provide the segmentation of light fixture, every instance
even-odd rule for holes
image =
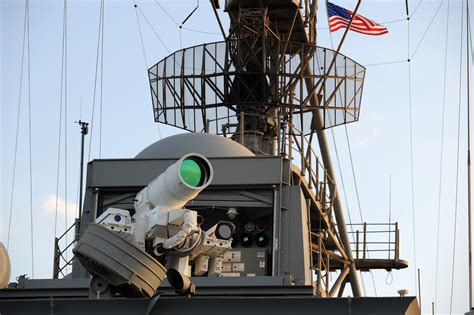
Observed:
[[[232,207],[228,209],[227,214],[228,218],[232,220],[236,218],[238,214],[238,212],[236,208],[235,208]]]

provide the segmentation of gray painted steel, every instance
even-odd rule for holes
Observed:
[[[272,277],[267,276],[263,277],[255,276],[257,277],[236,277],[232,278],[218,277],[191,277],[192,281],[196,284],[197,288],[196,296],[225,296],[244,295],[249,296],[254,295],[258,296],[263,294],[268,295],[283,295],[287,296],[296,295],[300,295],[313,296],[313,286],[300,286],[290,285],[289,277],[276,276]],[[56,298],[87,298],[91,295],[89,291],[91,280],[89,277],[82,279],[29,279],[20,283],[18,287],[5,289],[0,290],[0,300],[5,299],[30,299],[47,298],[51,297]],[[165,295],[175,296],[176,294],[165,278],[158,291]]]
[[[278,157],[232,157],[228,158],[209,158],[214,170],[214,177],[211,186],[221,186],[243,185],[247,186],[280,184],[280,180],[288,183],[290,172],[289,161]],[[86,184],[88,188],[115,187],[144,187],[158,175],[165,171],[167,167],[176,161],[176,159],[147,159],[143,160],[131,159],[106,159],[102,160],[93,160],[88,165],[87,180]]]
[[[152,144],[140,152],[136,157],[138,159],[152,159],[175,158],[179,158],[190,153],[197,153],[205,156],[209,158],[222,157],[255,156],[252,152],[240,144],[224,137],[206,133],[184,133],[167,137]]]
[[[294,277],[295,285],[311,285],[312,281],[311,274],[312,276],[310,250],[311,247],[309,238],[307,210],[306,204],[300,186],[295,185],[284,188],[283,198],[288,200],[289,208],[282,211],[282,231],[281,240],[282,244],[280,252],[281,269],[283,273],[290,273]]]
[[[189,314],[200,315],[219,314],[234,315],[263,314],[284,315],[296,313],[303,314],[333,315],[338,314],[363,315],[372,314],[397,315],[414,315],[419,314],[419,308],[415,297],[365,298],[333,298],[329,299],[300,296],[270,296],[248,297],[243,296],[225,297],[194,297],[190,298],[178,297],[160,297],[155,306],[149,314],[170,315]],[[93,315],[97,314],[130,315],[145,315],[150,303],[150,299],[105,299],[101,300],[67,299],[49,298],[51,299],[23,300],[0,300],[0,312],[4,315],[30,315],[34,309],[34,315],[66,315],[82,314]]]
[[[148,254],[121,237],[116,233],[101,225],[91,223],[73,250],[74,254],[88,271],[107,280],[110,284],[118,288],[122,288],[128,291],[133,290],[134,293],[149,297],[153,295],[160,286],[162,281],[166,276],[166,269],[156,260]]]

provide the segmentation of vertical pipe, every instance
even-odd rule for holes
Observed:
[[[358,261],[359,257],[359,230],[356,230],[356,258]]]
[[[399,235],[398,222],[396,222],[395,225],[395,243],[396,241],[395,248],[395,260],[398,261],[399,259]]]
[[[84,164],[84,155],[85,137],[88,133],[88,123],[79,120],[78,123],[81,127],[81,148],[80,169],[80,179],[79,200],[79,221],[82,217],[83,193],[83,186]]]
[[[325,283],[326,291],[326,297],[330,296],[329,295],[329,288],[330,282],[329,278],[330,272],[330,260],[329,255],[326,255],[326,285]]]
[[[293,152],[292,148],[293,146],[293,128],[292,111],[293,111],[290,107],[290,119],[288,137],[288,153],[287,151],[290,160],[292,161],[293,159]],[[291,98],[292,100],[292,97]],[[292,104],[292,101],[291,102]]]
[[[340,236],[347,255],[351,262],[349,266],[350,268],[349,278],[352,290],[355,297],[362,297],[362,292],[359,277],[355,265],[346,226],[344,215],[342,208],[342,204],[340,200],[336,185],[330,181],[329,182],[331,194],[334,198],[333,208]],[[332,164],[329,147],[327,141],[323,128],[323,120],[322,122],[320,111],[316,109],[313,121],[317,135],[324,166],[330,178],[335,181],[336,176]],[[348,25],[339,44],[332,61],[322,81],[321,87],[325,87],[327,76],[330,72],[336,61],[336,59],[343,44],[359,8],[362,0],[358,0],[357,4],[354,10]],[[310,64],[307,64],[302,66],[305,77],[305,83],[308,93],[311,93],[314,74]],[[313,93],[313,95],[310,99],[311,107],[320,108],[320,106],[317,93]]]
[[[473,310],[473,301],[472,278],[472,245],[471,206],[471,164],[470,149],[471,145],[470,132],[470,80],[470,41],[469,43],[470,35],[470,28],[469,1],[467,1],[467,46],[466,44],[467,52],[467,116],[467,158],[468,196],[468,255],[469,293],[469,308]]]
[[[312,154],[311,148],[311,144],[309,141],[308,146],[309,155],[308,158],[308,171],[309,177],[308,181],[309,189],[312,189],[312,177],[313,179],[312,172],[312,158],[311,160]]]
[[[367,240],[366,242],[367,227],[365,221],[363,224],[363,260],[367,259],[366,258],[366,244]]]
[[[60,254],[59,243],[59,241],[57,237],[55,237],[54,244],[54,253],[53,272],[53,279],[58,279],[59,273]]]
[[[317,284],[318,294],[322,293],[321,292],[322,270],[321,272],[322,266],[322,242],[321,237],[322,239],[321,233],[321,229],[318,234],[318,275]]]
[[[281,184],[279,192],[276,184],[273,187],[273,226],[272,237],[273,241],[272,246],[272,276],[276,276],[280,275],[280,259],[279,255],[280,241],[280,224],[281,202]]]
[[[421,287],[420,270],[418,267],[418,289],[419,293],[420,309],[420,314],[422,309],[422,304]]]
[[[333,208],[340,236],[347,255],[351,262],[350,267],[349,279],[350,281],[352,290],[355,297],[362,297],[362,292],[359,277],[355,266],[345,221],[342,204],[339,195],[337,187],[334,181],[336,177],[332,163],[329,147],[323,127],[320,111],[316,109],[313,120],[317,136],[324,167],[331,180],[328,181],[330,191],[334,199]],[[312,81],[311,79],[314,75],[311,68],[308,64],[305,68],[305,82],[309,94],[312,88]],[[311,106],[317,107],[319,106],[317,96],[313,94],[310,100]]]
[[[244,145],[244,123],[245,125],[244,118],[245,118],[244,115],[245,115],[243,111],[241,111],[240,114],[240,136],[241,144]]]
[[[81,218],[82,214],[82,210],[83,200],[82,202],[83,196],[83,182],[84,162],[84,147],[85,135],[86,134],[82,133],[81,142],[81,152],[80,171],[80,182],[79,201],[79,219]]]

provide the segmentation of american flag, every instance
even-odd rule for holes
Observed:
[[[353,12],[344,8],[327,1],[327,10],[328,14],[330,31],[334,32],[342,28],[347,28],[348,25],[353,14]],[[389,33],[386,27],[375,22],[360,15],[356,14],[351,25],[349,29],[356,32],[363,34],[375,36],[383,35]]]

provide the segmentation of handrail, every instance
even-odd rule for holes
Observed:
[[[76,220],[63,234],[55,238],[54,258],[53,261],[53,278],[58,280],[60,273],[64,277],[66,276],[63,271],[69,266],[71,265],[74,260],[74,255],[71,259],[67,259],[66,254],[69,249],[76,243],[76,237],[72,238],[72,240],[67,244],[66,244],[65,248],[61,249],[59,245],[60,241],[71,231],[71,229],[76,227],[78,223]],[[60,262],[63,261],[63,264]]]
[[[356,223],[350,225],[357,226],[362,226],[362,230],[359,229],[348,233],[356,234],[355,241],[349,242],[355,255],[356,259],[361,259],[366,260],[369,253],[386,253],[383,258],[385,259],[399,261],[399,250],[400,244],[398,224],[397,222],[395,223],[377,223],[373,224],[365,223]],[[383,231],[379,230],[373,231],[367,230],[371,227],[376,226],[388,226],[388,230]],[[384,240],[379,240],[382,234],[387,235],[388,241]],[[395,233],[394,242],[389,235],[391,235]],[[372,248],[369,249],[367,245],[372,245]],[[369,258],[382,258],[378,256]],[[377,240],[372,238],[377,237]]]

